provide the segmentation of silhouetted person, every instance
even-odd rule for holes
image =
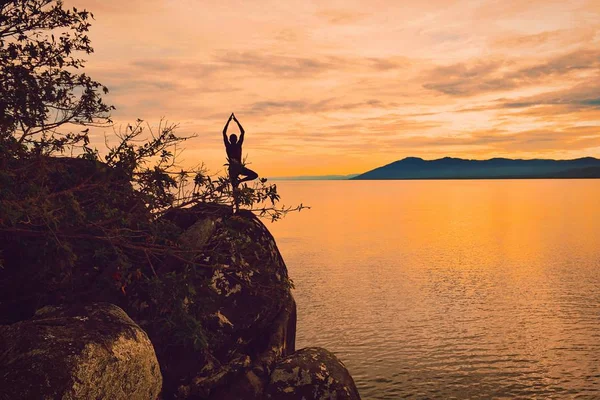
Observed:
[[[232,185],[235,189],[241,182],[250,181],[255,179],[259,176],[255,172],[245,167],[242,162],[242,147],[245,131],[233,113],[232,112],[223,130],[223,137],[229,164],[229,174]],[[235,121],[239,128],[240,132],[239,142],[236,134],[230,134],[229,140],[227,137],[227,132],[228,126],[232,119]],[[239,180],[238,179],[239,175],[243,175],[245,177]]]

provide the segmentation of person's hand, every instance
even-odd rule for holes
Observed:
[[[228,120],[231,121],[233,119],[235,119],[234,115],[232,112]]]
[[[237,122],[237,118],[235,116],[233,112],[232,114],[233,120]]]

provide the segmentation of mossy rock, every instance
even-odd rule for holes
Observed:
[[[0,399],[54,399],[73,400],[78,399],[155,400],[161,392],[162,378],[154,349],[146,333],[130,319],[122,309],[107,303],[96,303],[73,307],[46,307],[38,311],[32,319],[9,325],[0,326]]]
[[[343,363],[332,353],[322,348],[313,347],[302,349],[279,362],[271,374],[269,384],[265,393],[265,399],[278,400],[329,400],[333,399],[340,400],[360,400],[360,395],[350,374]]]

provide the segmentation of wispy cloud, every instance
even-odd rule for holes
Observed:
[[[600,109],[600,73],[593,79],[567,89],[549,92],[538,95],[518,98],[512,101],[503,103],[502,106],[508,108],[519,108],[546,105],[550,105],[569,106],[575,109],[590,108],[595,108]]]
[[[549,81],[584,72],[596,73],[600,71],[600,50],[584,49],[560,55],[549,60],[518,67],[515,62],[503,61],[478,61],[472,64],[461,63],[445,66],[437,67],[430,71],[427,77],[428,82],[423,85],[424,88],[434,90],[452,96],[471,96],[483,94],[488,92],[517,89],[521,89],[531,85],[546,83],[553,83]]]

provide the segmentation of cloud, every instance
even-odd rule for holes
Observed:
[[[593,41],[596,29],[592,27],[582,27],[579,29],[561,29],[546,31],[530,34],[525,34],[505,36],[492,40],[492,48],[507,50],[509,51],[517,49],[532,50],[540,50],[541,48],[551,50],[555,50],[557,46],[565,47],[575,45],[579,46],[584,43]]]
[[[563,90],[547,92],[539,95],[518,98],[507,102],[502,103],[501,107],[508,108],[522,108],[546,105],[569,106],[573,109],[596,108],[600,108],[600,75],[596,78]]]
[[[223,66],[213,62],[198,60],[191,61],[183,59],[157,58],[134,59],[126,68],[141,76],[156,77],[178,81],[183,77],[196,77],[205,79],[222,70]]]
[[[475,104],[471,101],[468,106],[454,109],[453,112],[460,113],[474,113],[487,111],[510,110],[515,110],[520,112],[526,108],[528,113],[533,116],[539,116],[547,119],[551,119],[559,114],[570,114],[587,110],[600,110],[600,76],[594,76],[593,78],[563,89],[547,91],[536,95],[528,96],[522,96],[504,97],[486,101],[482,104]],[[528,110],[533,108],[537,110]]]
[[[386,144],[393,148],[425,148],[438,149],[461,148],[465,150],[472,148],[485,149],[491,153],[499,155],[506,154],[513,154],[523,152],[534,152],[540,150],[559,150],[567,148],[571,150],[584,150],[595,147],[600,146],[600,134],[598,127],[588,126],[562,129],[544,129],[528,130],[515,133],[508,133],[503,130],[494,130],[486,132],[475,132],[471,134],[440,137],[423,136],[403,137],[391,137],[385,140]]]
[[[437,91],[452,96],[464,96],[505,89],[513,88],[515,83],[497,78],[490,78],[491,75],[502,67],[504,61],[489,61],[487,62],[478,62],[471,66],[461,63],[447,66],[437,67],[430,72],[428,80],[434,81],[432,82],[423,84],[424,88]]]
[[[325,10],[319,11],[315,14],[319,17],[325,20],[329,23],[335,25],[344,25],[353,24],[359,21],[364,18],[367,14],[363,12],[358,12],[350,10],[344,9],[329,9]]]
[[[325,73],[337,73],[353,71],[361,71],[372,72],[393,70],[410,66],[411,62],[408,58],[400,56],[382,57],[352,57],[314,54],[312,57],[284,56],[268,52],[250,51],[221,51],[211,60],[211,64],[216,68],[231,70],[240,70],[266,76],[273,76],[287,79],[316,78]]]
[[[574,106],[578,108],[587,107],[600,108],[600,97],[594,97],[596,98],[582,99],[576,99],[552,98],[540,99],[533,101],[526,101],[506,103],[505,102],[504,107],[509,108],[519,108],[536,106],[541,105],[565,105]]]
[[[65,2],[68,7],[76,6],[79,10],[85,8],[93,13],[120,14],[127,12],[142,14],[151,10],[157,6],[159,6],[161,2],[158,0],[136,0],[120,1],[94,0],[68,0]]]
[[[153,90],[163,93],[176,91],[182,89],[181,85],[176,82],[168,81],[162,81],[146,79],[137,79],[132,77],[132,79],[118,81],[106,80],[105,83],[111,88],[110,91],[115,94],[134,91],[139,94],[144,91]]]
[[[600,71],[600,50],[583,49],[552,58],[548,61],[521,67],[515,67],[516,62],[500,61],[479,61],[470,65],[461,63],[433,68],[426,76],[427,83],[423,84],[424,88],[442,93],[451,96],[472,96],[491,92],[525,87],[530,85],[543,83],[549,79],[566,76],[572,73],[584,71]]]
[[[340,102],[339,99],[331,97],[320,101],[313,102],[306,100],[300,100],[278,101],[274,100],[254,102],[248,105],[244,111],[247,114],[267,114],[308,113],[318,113],[344,111],[363,109],[386,109],[395,107],[395,103],[386,103],[377,99],[373,99],[356,102]]]
[[[506,152],[517,151],[543,151],[567,149],[572,150],[585,150],[600,146],[600,134],[597,127],[589,126],[587,127],[574,127],[562,129],[545,129],[525,131],[511,136],[512,140],[500,148]]]
[[[246,112],[249,113],[278,113],[301,112],[305,110],[309,107],[309,103],[302,101],[259,101],[261,102],[256,102],[250,105]]]
[[[514,72],[505,74],[505,78],[512,80],[517,80],[521,81],[532,80],[549,76],[563,75],[568,74],[574,71],[587,70],[596,70],[600,71],[600,50],[596,49],[592,50],[587,49],[583,49],[563,55],[557,57],[547,62],[528,67],[522,68]]]
[[[379,58],[372,57],[365,59],[375,71],[387,71],[402,68],[406,68],[412,65],[411,60],[406,57],[399,57]]]
[[[550,41],[563,38],[565,37],[568,31],[566,30],[555,30],[553,31],[546,31],[534,34],[516,35],[499,38],[494,41],[493,45],[500,47],[512,48],[520,46],[537,46],[545,44]]]
[[[329,70],[333,68],[335,64],[331,60],[324,60],[316,58],[297,57],[289,56],[279,56],[267,53],[262,53],[255,51],[228,51],[222,53],[215,57],[216,62],[227,68],[243,68],[263,75],[268,74],[284,78],[292,78],[313,77]]]
[[[131,65],[137,68],[148,71],[163,72],[172,71],[175,69],[175,65],[173,62],[169,62],[162,59],[151,59],[153,60],[146,59],[141,60],[136,60],[131,63]]]

